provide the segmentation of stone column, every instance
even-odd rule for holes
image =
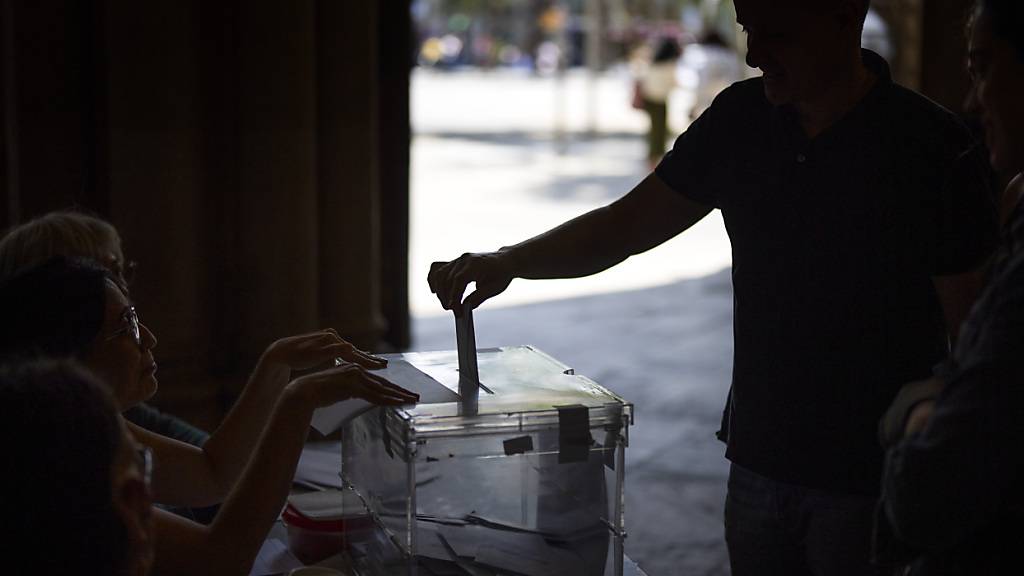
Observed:
[[[890,63],[894,79],[898,83],[913,89],[919,89],[921,81],[923,5],[923,0],[873,0],[871,6],[888,24],[896,55]]]

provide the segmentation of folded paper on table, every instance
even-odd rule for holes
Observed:
[[[421,371],[404,360],[391,360],[386,369],[372,371],[376,374],[410,391],[420,395],[419,403],[436,403],[459,402],[459,397],[455,392]],[[346,422],[372,408],[372,404],[360,399],[351,399],[314,411],[312,425],[316,430],[325,435],[335,432]]]
[[[290,570],[303,566],[301,562],[293,556],[282,541],[274,539],[266,539],[262,546],[250,572],[250,576],[264,576],[284,573]]]
[[[303,449],[292,483],[315,490],[322,490],[326,488],[341,488],[342,484],[339,472],[340,456],[340,448],[338,443],[329,443],[325,446],[331,449],[324,450],[313,448],[309,445]]]

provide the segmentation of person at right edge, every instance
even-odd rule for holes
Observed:
[[[965,323],[947,370],[937,378],[909,385],[902,391],[880,424],[881,437],[888,448],[876,539],[877,559],[907,568],[899,573],[917,576],[982,576],[1022,574],[1024,542],[1024,365],[1024,205],[1020,202],[1024,186],[1024,64],[1024,4],[1019,0],[980,0],[971,17],[968,66],[974,83],[970,100],[982,121],[993,167],[1002,175],[1015,177],[1004,193],[1004,206],[1011,207],[988,284]]]
[[[996,241],[996,217],[985,155],[973,147],[969,131],[951,112],[892,81],[886,61],[859,46],[868,0],[735,0],[738,21],[747,35],[747,62],[764,75],[727,87],[677,141],[655,171],[622,198],[524,242],[489,253],[470,254],[432,265],[428,281],[445,309],[473,308],[506,288],[513,278],[564,278],[591,275],[665,242],[718,208],[733,244],[734,360],[732,384],[720,432],[731,464],[725,512],[725,534],[733,576],[807,575],[836,576],[888,573],[871,563],[873,512],[879,493],[884,452],[877,442],[877,422],[904,383],[925,378],[948,356],[949,344],[979,291],[985,265]],[[477,289],[462,300],[469,282]]]

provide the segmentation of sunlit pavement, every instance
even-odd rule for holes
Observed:
[[[535,78],[519,74],[475,73],[442,74],[427,72],[413,75],[413,123],[410,266],[410,298],[413,315],[422,316],[441,313],[424,277],[431,261],[451,259],[464,252],[492,250],[530,237],[621,196],[647,175],[643,136],[647,121],[644,114],[629,107],[629,77],[611,73],[592,83],[583,73],[575,73],[561,83],[552,78]],[[515,283],[491,306],[499,306],[653,286],[680,279],[703,276],[729,265],[732,255],[720,216],[715,212],[685,234],[606,272],[584,279]],[[552,134],[557,96],[561,93],[565,102],[565,126],[574,132],[561,141]],[[689,96],[680,90],[671,103],[672,125],[682,128]],[[587,101],[597,102],[599,136],[585,136]],[[586,96],[592,85],[596,95]]]
[[[732,352],[732,300],[728,269],[731,250],[717,211],[691,230],[666,244],[592,278],[558,281],[514,281],[506,293],[486,303],[475,315],[479,347],[532,343],[634,403],[637,413],[627,452],[627,552],[650,575],[728,575],[722,523],[727,466],[722,445],[714,438],[730,379]],[[646,175],[642,135],[646,118],[629,107],[629,78],[610,74],[593,83],[581,74],[564,80],[568,103],[565,125],[579,132],[588,125],[583,97],[591,86],[600,112],[598,128],[612,137],[570,138],[562,148],[550,132],[556,98],[555,80],[504,74],[471,73],[451,75],[418,73],[413,80],[414,139],[412,177],[411,301],[414,314],[414,349],[454,349],[454,324],[427,289],[425,275],[431,260],[449,259],[467,251],[490,250],[531,236],[620,196]],[[673,123],[679,128],[686,95],[681,93],[674,103]]]

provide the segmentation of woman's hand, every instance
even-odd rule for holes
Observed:
[[[245,466],[236,481],[233,477],[226,478],[230,491],[211,526],[201,526],[160,510],[156,510],[156,574],[195,574],[200,575],[247,574],[267,534],[285,503],[309,427],[313,410],[348,398],[360,398],[376,404],[395,405],[417,402],[418,396],[395,385],[357,364],[345,362],[339,366],[299,377],[291,381],[280,396],[269,419],[257,421],[251,436],[260,438],[254,449],[238,449],[239,442],[226,445]],[[167,469],[166,475],[189,477],[183,469]],[[320,356],[310,353],[311,362]]]
[[[338,358],[368,369],[379,369],[387,366],[387,360],[369,354],[358,349],[350,343],[341,338],[333,328],[280,339],[271,344],[264,353],[264,361],[293,370],[305,370],[328,364]]]
[[[372,402],[394,404],[415,402],[415,397],[404,391],[369,376],[365,370],[384,368],[388,363],[359,350],[344,340],[332,328],[320,331],[279,339],[269,346],[259,360],[245,388],[226,417],[201,450],[182,458],[190,463],[176,465],[170,477],[158,484],[165,493],[178,498],[174,504],[196,505],[221,501],[239,480],[274,410],[287,390],[287,409],[303,413],[351,397],[364,397]],[[333,366],[338,358],[342,358],[340,367],[325,371],[320,378],[292,379],[293,371]],[[294,422],[287,425],[290,430],[300,430],[304,438],[307,422],[299,424]]]
[[[296,378],[288,386],[293,392],[303,398],[307,405],[316,408],[327,406],[352,398],[359,398],[378,405],[396,405],[416,403],[419,399],[419,395],[400,387],[354,363],[344,363],[339,366]]]

